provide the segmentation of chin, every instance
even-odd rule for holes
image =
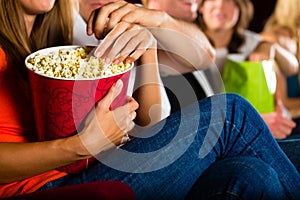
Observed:
[[[44,3],[42,4],[41,5],[41,10],[45,11],[43,12],[48,12],[54,7],[55,1],[56,0],[48,1],[43,1],[45,0],[41,1]]]

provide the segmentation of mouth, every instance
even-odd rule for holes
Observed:
[[[220,20],[226,19],[226,15],[225,14],[217,13],[219,14],[215,14],[214,17],[218,19],[222,19]]]

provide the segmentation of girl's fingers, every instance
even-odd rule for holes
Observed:
[[[126,133],[127,133],[133,129],[135,125],[136,124],[132,121],[131,120],[127,127],[124,131]]]
[[[121,22],[111,31],[98,47],[95,53],[95,57],[101,57],[105,58],[110,61],[119,62],[126,60],[129,56],[132,62],[138,59],[147,49],[156,47],[156,41],[152,34],[146,28],[135,25],[125,22]]]
[[[130,118],[132,122],[135,118],[136,118],[137,114],[135,111],[131,113],[130,114]]]
[[[138,103],[134,100],[135,101],[129,101],[126,105],[118,107],[113,111],[114,113],[115,119],[117,119],[116,122],[120,130],[121,130],[126,133],[134,127],[134,123],[133,121],[136,117],[136,111],[138,107]]]
[[[128,102],[129,103],[128,106],[129,112],[131,112],[135,111],[139,108],[139,104],[138,103],[135,99],[131,97]]]

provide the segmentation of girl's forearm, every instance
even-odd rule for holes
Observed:
[[[0,143],[0,184],[5,183],[16,181],[36,175],[74,162],[78,160],[85,159],[90,156],[84,155],[86,152],[80,141],[79,137],[74,136],[66,139],[62,139],[51,141],[31,143]]]

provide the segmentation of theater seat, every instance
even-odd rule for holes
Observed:
[[[134,193],[132,189],[126,184],[122,182],[118,181],[103,181],[99,182],[94,182],[83,184],[72,185],[49,190],[41,191],[23,195],[6,198],[2,200],[70,200],[112,200],[135,200],[136,198]]]

